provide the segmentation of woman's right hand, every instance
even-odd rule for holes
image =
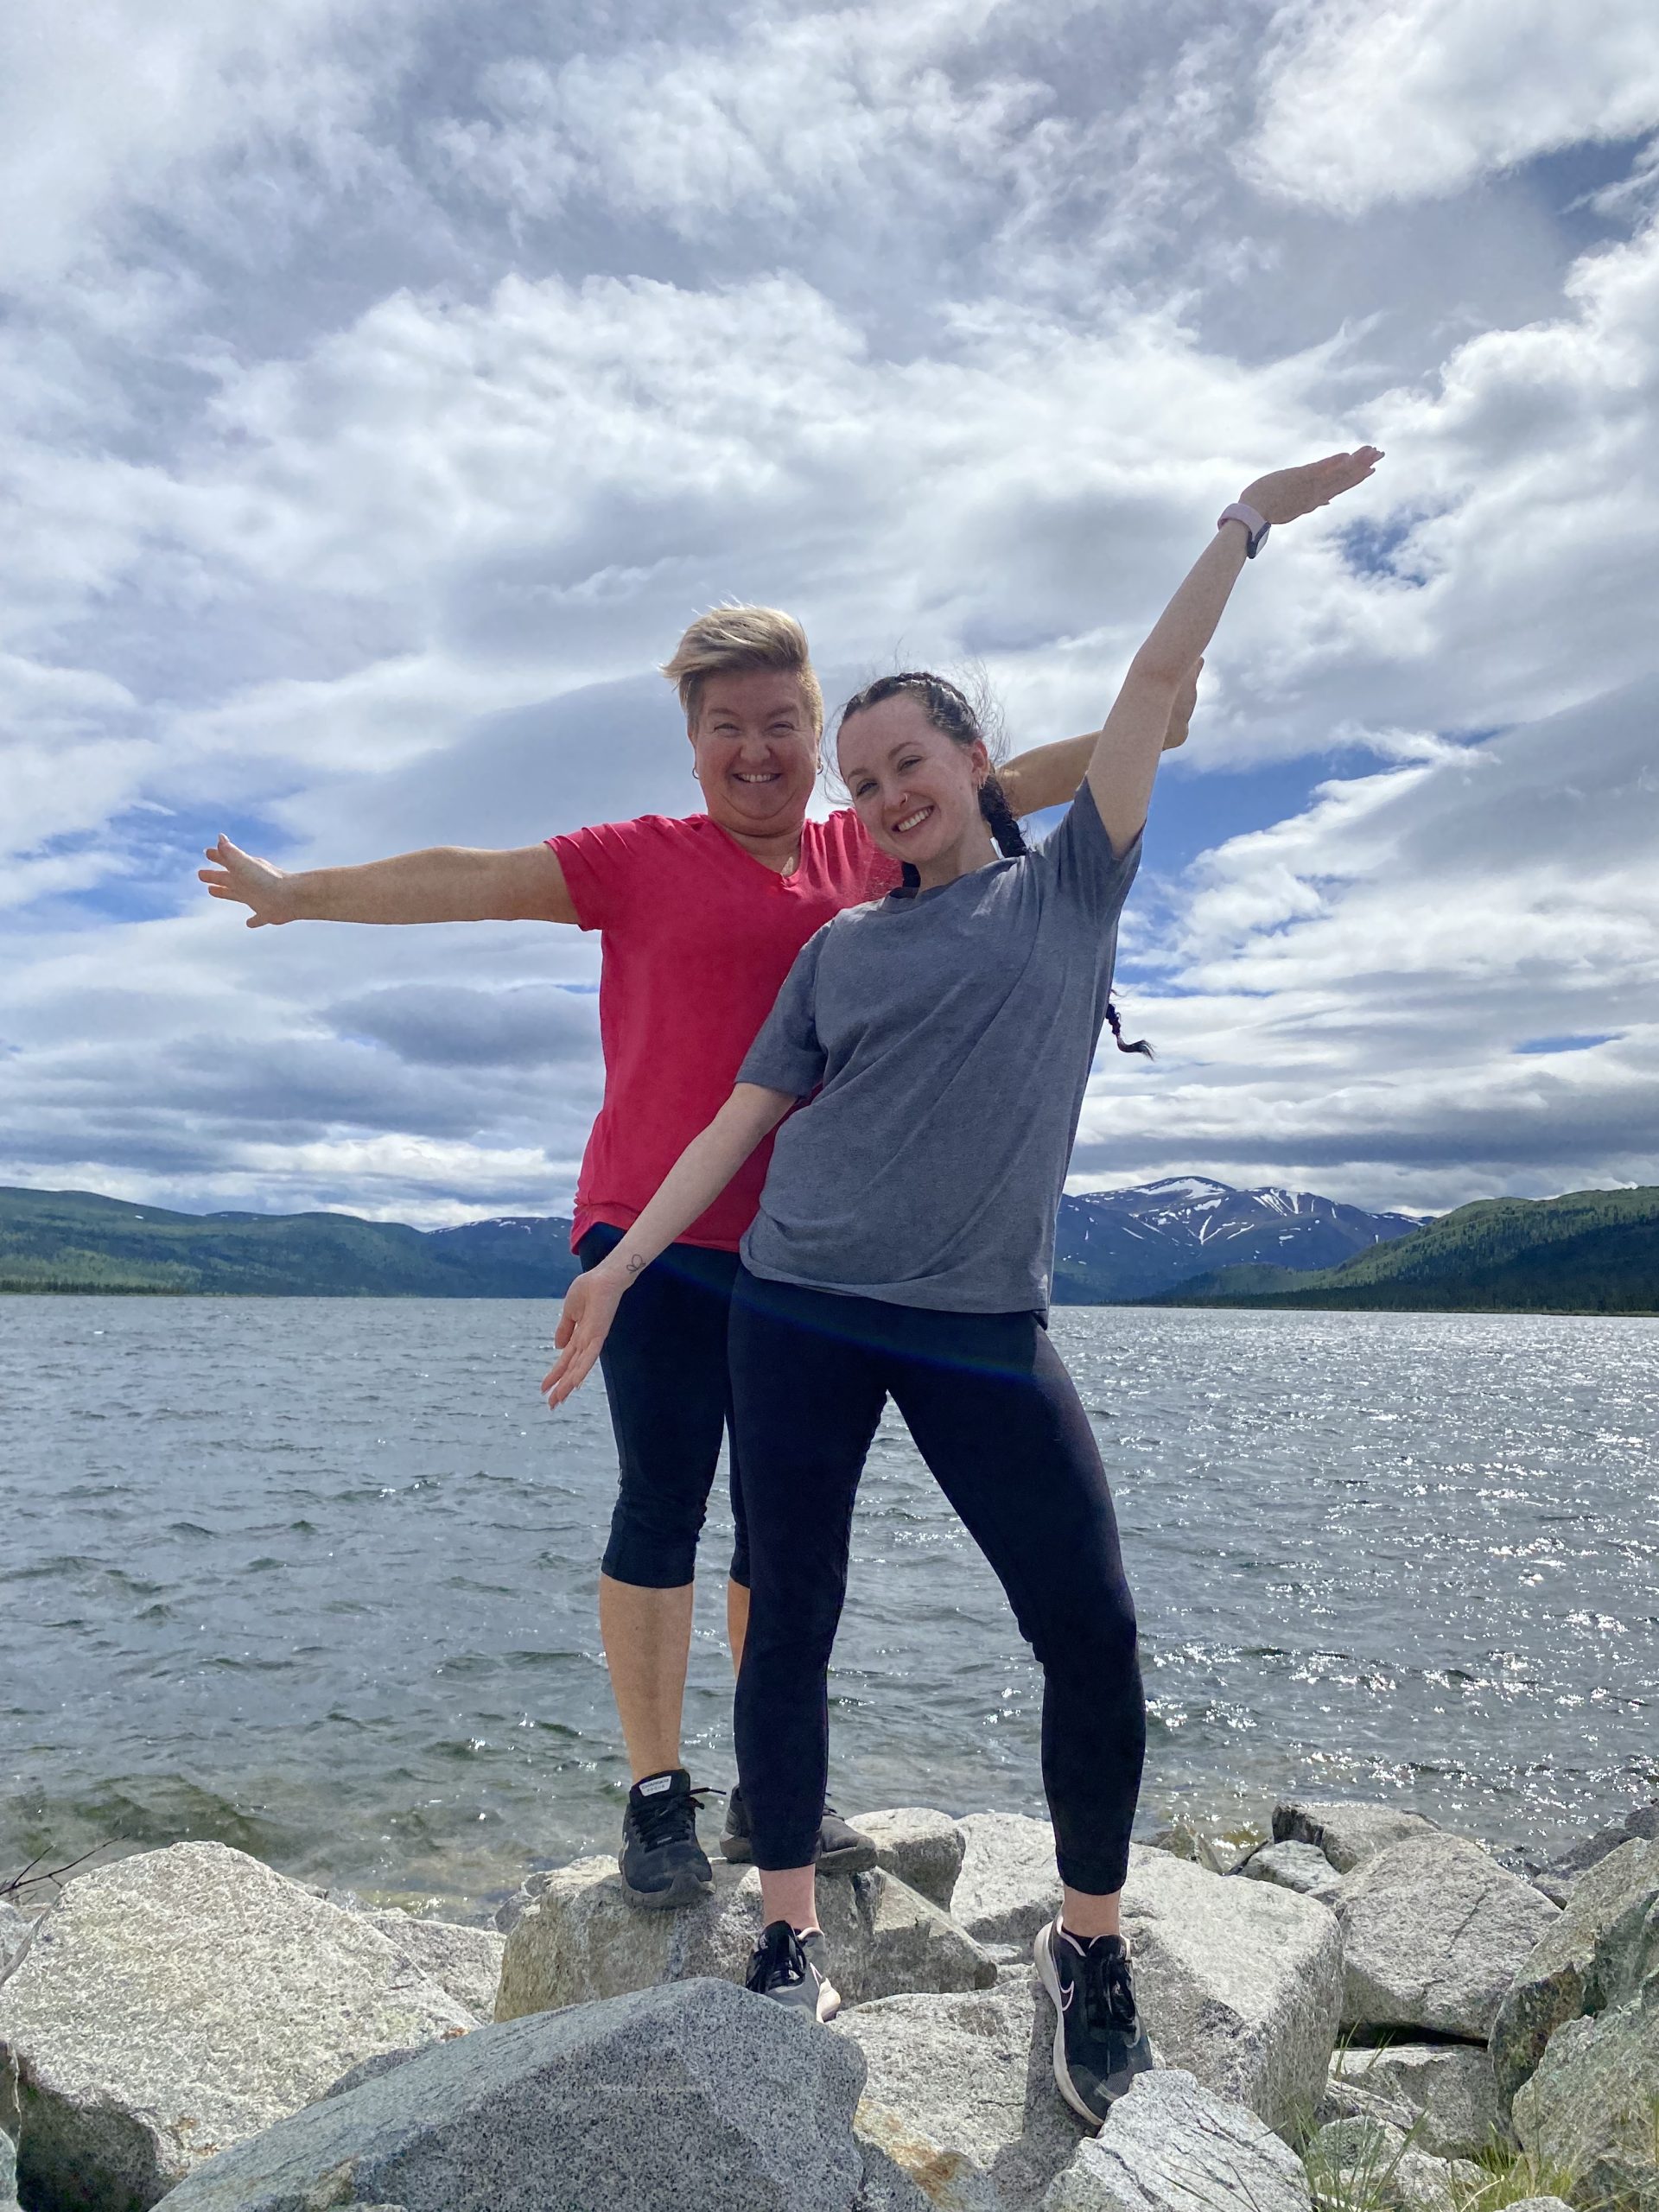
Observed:
[[[1318,461],[1271,472],[1255,480],[1240,494],[1241,502],[1255,509],[1268,524],[1284,524],[1315,510],[1370,477],[1382,454],[1380,449],[1366,446],[1351,452],[1333,454]]]
[[[578,1389],[598,1359],[629,1280],[625,1275],[611,1273],[605,1262],[576,1278],[568,1289],[553,1343],[561,1355],[539,1387],[551,1411]]]
[[[250,928],[287,923],[299,917],[296,898],[297,878],[238,849],[227,837],[221,836],[213,848],[206,849],[205,858],[213,865],[198,872],[199,880],[208,887],[209,896],[243,904],[251,909],[245,925]]]

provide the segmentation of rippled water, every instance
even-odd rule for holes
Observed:
[[[551,1421],[535,1396],[550,1313],[533,1302],[0,1299],[0,1866],[117,1835],[144,1842],[216,1835],[318,1879],[488,1897],[537,1865],[614,1843],[625,1774],[593,1620],[592,1587],[614,1478],[607,1418],[596,1388]],[[1643,1319],[1067,1310],[1052,1332],[1084,1393],[1113,1479],[1143,1627],[1154,1722],[1143,1818],[1259,1819],[1287,1787],[1382,1793],[1499,1841],[1546,1840],[1658,1789],[1659,1324]],[[1039,1685],[996,1586],[897,1428],[880,1434],[859,1505],[855,1570],[835,1679],[834,1787],[841,1806],[924,1801],[954,1809],[1035,1806]],[[698,1777],[730,1779],[729,1694],[713,1573],[701,1593],[687,1723]],[[722,1516],[707,1555],[724,1564]]]

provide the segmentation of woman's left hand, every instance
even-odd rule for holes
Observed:
[[[574,1281],[566,1294],[554,1342],[560,1357],[541,1382],[540,1389],[551,1411],[579,1389],[599,1357],[627,1284],[625,1277],[610,1275],[603,1264]]]
[[[1163,741],[1163,750],[1176,749],[1186,741],[1191,718],[1196,704],[1198,681],[1205,664],[1202,655],[1195,664],[1176,695]]]
[[[1254,480],[1240,495],[1242,503],[1254,508],[1268,524],[1284,524],[1317,509],[1369,478],[1382,455],[1380,449],[1366,446],[1351,452],[1335,454],[1316,462],[1276,470]]]

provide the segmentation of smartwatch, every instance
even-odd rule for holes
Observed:
[[[1255,509],[1242,502],[1235,502],[1225,508],[1217,519],[1217,530],[1230,521],[1237,521],[1246,527],[1248,537],[1247,557],[1254,559],[1269,532],[1271,525]]]

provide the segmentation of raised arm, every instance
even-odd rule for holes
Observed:
[[[1093,749],[1086,776],[1108,836],[1119,852],[1130,843],[1144,825],[1152,788],[1174,705],[1211,639],[1249,550],[1250,532],[1244,522],[1227,522],[1200,556],[1136,654]],[[1240,499],[1270,524],[1285,524],[1320,506],[1370,477],[1382,455],[1368,447],[1262,476],[1246,488]]]
[[[1069,804],[1084,779],[1101,731],[1096,729],[1071,739],[1052,742],[1027,749],[997,768],[997,778],[1016,817]],[[1175,749],[1185,742],[1196,696],[1196,673],[1173,704],[1163,741],[1163,750]]]
[[[254,928],[302,919],[387,924],[499,919],[531,919],[575,924],[577,918],[558,858],[546,844],[499,850],[446,847],[429,849],[357,866],[289,873],[241,850],[223,836],[204,855],[212,865],[197,873],[213,897],[250,907],[246,927]]]
[[[640,1273],[708,1209],[760,1142],[798,1102],[796,1095],[740,1082],[713,1121],[687,1146],[641,1214],[602,1262],[575,1281],[567,1293],[554,1340],[561,1356],[540,1384],[550,1408],[558,1406],[581,1385],[599,1356],[621,1297]]]

